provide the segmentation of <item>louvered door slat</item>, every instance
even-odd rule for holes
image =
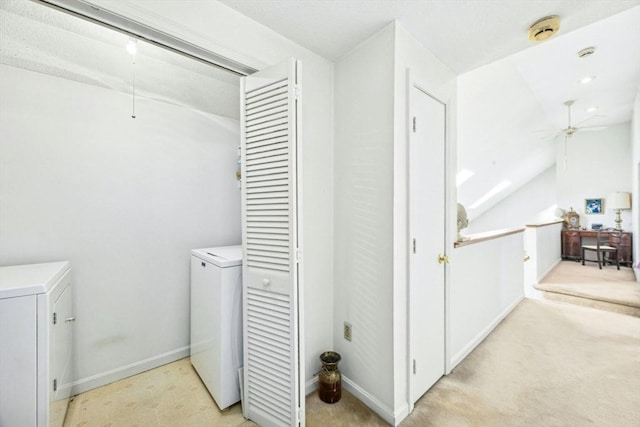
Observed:
[[[270,369],[262,374],[265,376],[276,376],[272,370],[273,369],[277,370],[277,367],[273,367],[271,360],[274,357],[288,358],[289,353],[289,349],[288,345],[283,345],[275,341],[271,341],[266,338],[256,334],[251,334],[250,337],[254,342],[254,352],[250,355],[250,359],[257,365],[266,365],[264,366]],[[283,377],[284,375],[277,375],[281,382],[284,382]],[[280,374],[287,374],[284,371]]]
[[[291,335],[289,318],[290,314],[287,297],[283,295],[274,296],[265,291],[248,288],[247,293],[247,325],[250,351],[246,359],[248,376],[248,390],[252,395],[252,404],[263,410],[268,409],[270,416],[275,417],[280,421],[290,422],[290,417],[291,370],[288,358],[291,348]],[[279,393],[274,393],[268,385],[273,385],[273,378],[278,378],[282,387]],[[282,399],[289,395],[289,399]]]
[[[279,393],[287,393],[289,384],[288,384],[286,376],[276,375],[268,370],[271,364],[267,361],[252,357],[252,361],[256,366],[260,366],[264,371],[263,373],[265,378],[267,378],[269,382],[274,388],[274,392]],[[284,357],[286,357],[286,353],[284,353]]]
[[[270,184],[283,185],[288,182],[286,174],[274,174],[266,176],[253,177],[250,179],[246,178],[247,185],[254,186],[259,185],[262,183]]]
[[[268,115],[273,116],[278,115],[275,113],[283,108],[283,107],[288,108],[288,106],[284,98],[276,99],[272,99],[268,102],[262,102],[258,105],[253,105],[255,106],[247,108],[247,124],[251,124],[250,120],[266,116]]]
[[[265,242],[261,239],[265,239],[276,242],[284,243],[288,246],[288,233],[286,234],[278,233],[254,232],[250,229],[247,233],[248,238],[252,238],[256,241]]]
[[[247,125],[247,138],[259,132],[265,133],[274,131],[280,131],[288,129],[288,118],[276,115],[274,115],[264,120],[258,121],[252,123]]]
[[[272,94],[279,91],[288,86],[289,82],[286,76],[278,81],[274,81],[267,85],[261,85],[246,92],[246,103],[249,104],[253,101],[257,99],[261,99],[268,94]]]
[[[300,114],[299,105],[294,95],[298,62],[292,61],[285,65],[262,71],[242,79],[242,161],[243,244],[244,356],[244,408],[246,417],[264,427],[304,425],[304,420],[299,420],[298,414],[304,404],[301,370],[299,319],[298,307],[300,303],[298,269],[295,255],[299,247],[297,197],[297,118]]]
[[[286,153],[278,154],[267,155],[261,157],[247,158],[247,166],[256,166],[264,164],[271,164],[274,162],[288,162],[288,153],[284,152]]]
[[[283,159],[285,160],[279,159],[278,161],[266,162],[257,162],[259,163],[251,162],[247,162],[247,167],[253,172],[252,175],[256,175],[255,171],[269,171],[269,173],[274,170],[278,169],[285,170],[281,168],[288,168],[288,158]]]
[[[277,137],[265,138],[263,140],[257,141],[247,147],[246,151],[248,155],[259,152],[280,148],[288,148],[287,144],[286,137]]]
[[[272,108],[259,112],[253,112],[249,118],[248,116],[246,121],[247,125],[251,125],[262,122],[266,120],[269,120],[273,117],[287,117],[288,113],[287,104],[283,103],[282,105],[274,106]]]
[[[268,158],[275,156],[279,156],[281,155],[288,156],[288,150],[284,147],[269,147],[269,149],[266,149],[252,153],[248,153],[246,157],[247,161],[251,161],[259,159]]]
[[[278,89],[259,96],[255,96],[247,99],[247,117],[249,118],[258,111],[263,111],[265,106],[269,106],[273,109],[277,105],[288,104],[288,84]]]
[[[250,137],[246,137],[247,147],[249,149],[259,146],[264,145],[264,143],[271,143],[277,140],[279,140],[275,142],[282,142],[283,139],[288,137],[288,133],[287,130],[283,130],[279,131],[275,131],[270,133],[258,134],[254,135]]]

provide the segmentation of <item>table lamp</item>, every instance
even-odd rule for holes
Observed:
[[[608,206],[615,211],[616,215],[615,221],[616,225],[616,230],[623,230],[621,225],[622,221],[621,216],[621,210],[631,209],[631,197],[630,193],[626,192],[613,192],[609,197],[608,202]]]

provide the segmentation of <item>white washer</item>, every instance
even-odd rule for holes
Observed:
[[[238,377],[238,370],[241,366],[243,357],[242,348],[242,249],[240,245],[191,250],[191,362],[220,409],[224,409],[240,400],[240,387]]]

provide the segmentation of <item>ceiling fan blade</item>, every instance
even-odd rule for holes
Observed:
[[[546,131],[549,132],[553,132],[553,133],[546,135],[540,137],[541,140],[550,140],[554,139],[559,136],[563,134],[563,131],[561,130],[559,131]]]
[[[604,130],[608,128],[608,126],[589,126],[585,127],[580,127],[575,130],[577,131],[600,131]]]
[[[573,125],[575,127],[577,127],[585,123],[597,118],[601,118],[605,117],[604,115],[596,114],[581,121]]]

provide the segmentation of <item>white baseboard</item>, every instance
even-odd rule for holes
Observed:
[[[556,262],[551,265],[544,273],[537,277],[537,283],[538,283],[556,267],[562,260],[561,258],[557,260],[556,261]]]
[[[306,396],[314,392],[318,389],[318,377],[316,374],[312,379],[306,382],[305,387],[305,396]]]
[[[127,365],[75,381],[72,385],[72,396],[81,393],[146,371],[183,358],[189,356],[190,352],[190,346],[185,346],[147,359],[146,359]]]
[[[452,370],[482,342],[493,330],[524,298],[524,295],[517,298],[508,306],[492,321],[471,340],[465,347],[452,357],[450,364],[450,370]]]
[[[342,380],[343,387],[370,409],[391,425],[396,426],[408,415],[408,406],[406,405],[402,408],[394,413],[391,409],[359,386],[347,377],[343,375]]]
[[[396,411],[395,416],[394,415],[395,421],[394,426],[398,426],[402,420],[403,421],[409,414],[409,408],[408,404],[404,404],[400,409]]]

